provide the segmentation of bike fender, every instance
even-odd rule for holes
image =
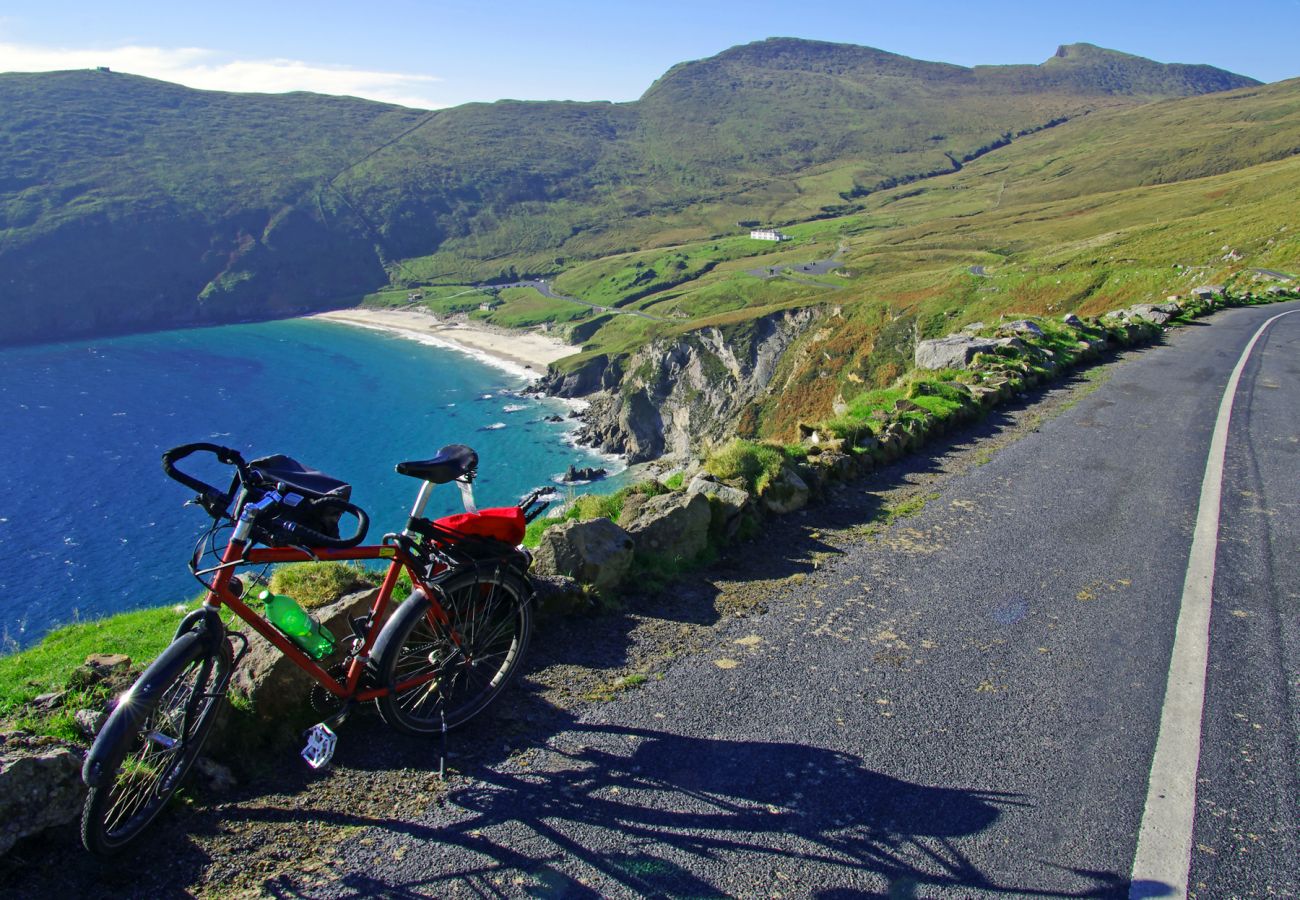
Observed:
[[[424,615],[431,605],[431,600],[422,589],[417,587],[388,619],[372,647],[370,656],[372,671],[377,673],[395,634],[403,630],[403,624],[412,617]]]
[[[216,608],[204,604],[186,615],[180,623],[172,641],[179,640],[183,635],[197,632],[206,653],[214,653],[218,651],[220,642],[225,638],[225,627]]]
[[[96,787],[103,773],[115,761],[109,759],[110,749],[119,745],[118,736],[125,732],[129,734],[139,727],[142,708],[148,708],[161,687],[169,683],[177,669],[189,663],[195,656],[203,653],[203,632],[193,630],[182,635],[148,666],[130,689],[117,698],[113,710],[101,728],[85,758],[82,770],[82,781],[89,787]]]

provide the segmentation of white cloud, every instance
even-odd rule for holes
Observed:
[[[173,48],[126,46],[107,49],[52,48],[0,42],[0,71],[30,72],[90,68],[101,66],[202,89],[244,92],[276,93],[299,90],[360,97],[419,108],[442,107],[427,90],[441,79],[428,75],[387,72],[317,64],[289,59],[242,60],[225,58],[218,52],[200,48]]]

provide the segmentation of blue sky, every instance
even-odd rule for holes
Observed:
[[[1300,0],[1151,2],[1019,3],[989,0],[878,3],[843,0],[653,0],[646,2],[572,0],[479,2],[387,0],[368,8],[357,2],[270,0],[196,4],[143,0],[121,3],[50,0],[20,3],[0,0],[0,71],[33,71],[101,65],[205,88],[272,92],[298,89],[357,95],[429,108],[505,98],[631,101],[673,63],[709,56],[734,45],[773,36],[791,36],[868,45],[914,57],[966,65],[1042,62],[1062,43],[1088,42],[1168,62],[1206,63],[1268,81],[1300,76]]]

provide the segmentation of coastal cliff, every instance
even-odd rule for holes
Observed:
[[[709,326],[653,341],[624,358],[595,357],[573,372],[550,372],[539,387],[545,392],[564,397],[584,397],[591,402],[578,435],[581,442],[626,455],[630,463],[666,456],[680,458],[695,455],[746,430],[745,423],[763,397],[780,388],[779,371],[784,354],[805,334],[821,314],[816,308],[784,310],[734,324]]]

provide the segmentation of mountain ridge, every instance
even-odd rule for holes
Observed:
[[[1120,53],[1121,60],[1083,50],[1045,74],[1046,65],[966,69],[853,46],[779,37],[674,66],[631,103],[499,101],[428,112],[315,94],[245,95],[200,91],[117,73],[0,74],[0,261],[10,278],[0,286],[1,344],[294,314],[348,302],[388,281],[486,280],[559,270],[561,258],[593,258],[608,252],[716,233],[742,219],[792,220],[825,214],[865,187],[934,172],[1006,135],[1145,98],[1116,92],[1151,85],[1148,72],[1178,72],[1162,90],[1177,93],[1246,78],[1216,71],[1188,73]]]

